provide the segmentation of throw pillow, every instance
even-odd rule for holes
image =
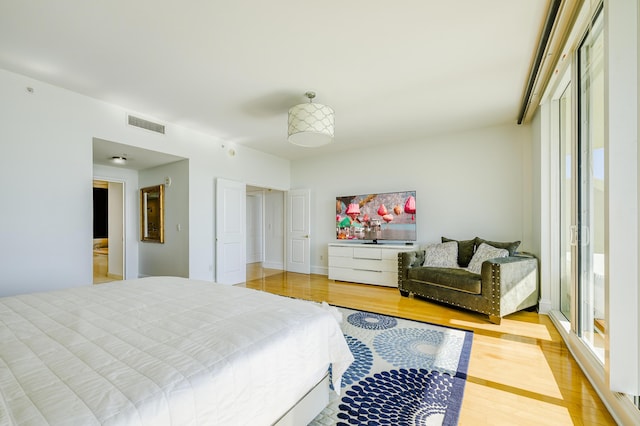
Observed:
[[[425,260],[422,266],[432,267],[457,268],[458,246],[456,242],[449,242],[445,243],[433,244],[424,247],[425,253]]]
[[[482,267],[482,263],[490,259],[498,258],[503,257],[507,257],[509,254],[508,250],[494,247],[485,243],[481,243],[474,254],[468,266],[468,270],[473,273],[480,274]]]
[[[513,256],[517,252],[517,248],[518,248],[521,242],[520,241],[508,242],[497,242],[485,240],[480,238],[476,237],[475,242],[476,240],[476,248],[480,246],[483,242],[487,244],[494,247],[508,250],[509,256]]]
[[[442,243],[454,241],[458,243],[458,260],[457,262],[460,267],[467,267],[474,253],[476,239],[468,240],[456,240],[443,237],[441,239]]]

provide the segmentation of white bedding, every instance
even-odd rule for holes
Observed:
[[[51,292],[0,298],[0,424],[63,425],[115,424],[120,425],[269,425],[278,419],[324,376],[331,362],[334,381],[339,379],[353,359],[337,322],[331,313],[314,304],[247,289],[172,277],[151,277],[142,279]]]

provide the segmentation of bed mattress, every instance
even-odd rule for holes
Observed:
[[[51,292],[0,298],[0,424],[50,425],[158,425],[235,424],[268,425],[277,420],[323,377],[331,363],[335,390],[340,388],[339,379],[353,359],[336,320],[330,312],[315,304],[248,289],[173,277],[151,277],[141,279]]]

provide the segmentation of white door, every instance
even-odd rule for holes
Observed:
[[[300,190],[292,190],[287,193],[287,271],[306,274],[310,274],[310,192],[307,188]]]
[[[236,182],[223,179],[217,179],[216,194],[216,282],[223,284],[236,284],[246,281],[246,193],[246,187],[244,183]]]

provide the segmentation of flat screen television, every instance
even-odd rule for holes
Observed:
[[[416,241],[416,191],[402,191],[398,192],[391,192],[341,196],[336,197],[336,239],[341,240],[364,240],[376,243],[383,240],[394,241]]]

